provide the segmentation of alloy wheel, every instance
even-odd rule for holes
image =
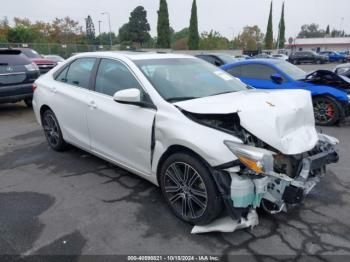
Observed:
[[[333,104],[328,102],[326,99],[318,99],[318,100],[314,102],[314,109],[315,117],[318,123],[322,124],[326,124],[332,121],[334,117],[335,113],[335,109]]]
[[[54,147],[58,145],[59,141],[59,130],[57,122],[55,118],[54,118],[52,114],[48,113],[47,115],[46,113],[43,119],[43,126],[45,134],[50,145]]]
[[[174,210],[185,219],[195,219],[203,215],[203,214],[207,208],[208,200],[208,196],[204,181],[199,174],[191,165],[181,162],[173,162],[167,169],[165,173],[164,182],[165,188],[164,188],[166,197],[167,197]]]

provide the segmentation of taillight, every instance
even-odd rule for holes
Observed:
[[[32,88],[33,92],[36,90],[37,86],[34,82],[32,85]]]

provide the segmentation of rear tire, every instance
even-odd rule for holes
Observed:
[[[166,160],[162,166],[159,179],[161,189],[167,203],[177,217],[189,223],[200,225],[208,224],[221,213],[223,206],[221,197],[219,195],[217,188],[210,172],[206,165],[194,155],[186,153],[175,153]]]
[[[313,104],[315,116],[315,120],[317,125],[326,126],[331,126],[337,123],[339,120],[341,116],[341,111],[340,107],[338,103],[334,98],[327,96],[319,96],[313,98]]]
[[[55,115],[52,110],[48,109],[42,114],[42,125],[44,129],[45,136],[51,148],[56,151],[63,151],[67,149],[68,145],[64,140],[63,137],[58,121]]]

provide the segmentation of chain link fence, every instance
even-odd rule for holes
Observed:
[[[108,45],[97,45],[75,44],[69,44],[47,43],[0,43],[0,48],[29,48],[33,49],[39,53],[43,55],[50,55],[52,54],[61,56],[67,58],[76,53],[86,52],[103,51],[108,51],[112,48]]]

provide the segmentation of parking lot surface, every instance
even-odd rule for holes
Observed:
[[[272,256],[281,255],[296,256],[302,260],[304,255],[315,255],[314,261],[333,261],[338,258],[333,255],[350,255],[350,130],[350,123],[346,122],[337,127],[321,128],[323,132],[339,138],[340,163],[329,166],[328,173],[307,198],[303,205],[290,211],[290,213],[273,216],[261,214],[259,225],[253,229],[239,230],[233,233],[214,233],[199,235],[190,235],[191,226],[177,219],[166,205],[158,188],[153,185],[122,169],[112,165],[76,148],[63,153],[58,153],[51,150],[45,140],[42,130],[35,121],[33,112],[20,103],[14,104],[0,105],[0,254],[23,255],[44,255],[48,254],[65,255],[110,255],[114,254],[131,255],[165,255],[169,254],[212,255],[229,255],[224,258],[230,261],[235,259],[234,255],[250,254],[252,261],[261,259],[260,255]]]

